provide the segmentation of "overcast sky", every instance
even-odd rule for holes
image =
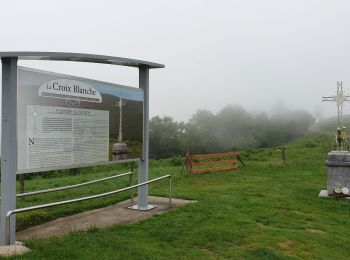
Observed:
[[[74,52],[108,55],[146,60],[166,64],[166,69],[152,70],[150,76],[150,115],[171,115],[177,120],[187,120],[198,108],[205,108],[217,112],[227,104],[239,104],[251,111],[270,111],[282,104],[291,109],[306,109],[313,113],[317,111],[324,117],[337,114],[335,105],[321,103],[321,96],[334,94],[337,80],[344,80],[344,88],[350,95],[350,2],[337,0],[301,1],[294,0],[288,1],[279,0],[273,1],[256,0],[228,1],[161,0],[135,1],[77,1],[30,1],[0,0],[0,51],[51,51]],[[136,69],[104,65],[80,64],[57,62],[32,62],[27,61],[19,64],[43,69],[134,86],[138,85],[138,73]],[[350,113],[350,103],[345,109],[345,113]]]

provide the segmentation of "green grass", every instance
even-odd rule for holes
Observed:
[[[178,198],[193,199],[199,201],[165,214],[159,215],[135,224],[120,225],[101,230],[93,228],[86,232],[79,232],[60,238],[27,241],[26,245],[33,251],[15,259],[226,259],[347,259],[350,251],[350,200],[317,198],[319,191],[326,188],[326,168],[324,163],[332,142],[332,137],[316,135],[286,145],[287,165],[283,165],[277,148],[242,151],[241,156],[248,167],[240,167],[234,171],[230,171],[197,175],[181,174],[181,166],[170,166],[170,163],[180,161],[174,159],[152,162],[151,177],[169,174],[173,176],[173,196]],[[128,194],[64,207],[28,213],[27,218],[35,220],[35,215],[45,215],[34,223],[36,223],[88,209],[103,206],[127,198]],[[95,194],[120,187],[127,184],[116,181],[100,185],[95,185],[67,193],[18,200],[18,207],[51,201],[77,197],[83,194]],[[52,178],[36,178],[26,181],[27,190],[70,184],[112,174],[112,172],[94,174],[87,172],[81,175]],[[167,196],[167,184],[163,182],[150,186],[150,195]],[[18,226],[25,227],[31,224],[18,214]]]

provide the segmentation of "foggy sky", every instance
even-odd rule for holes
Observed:
[[[282,1],[250,0],[234,1],[201,1],[187,0],[167,1],[163,0],[135,1],[70,1],[66,0],[54,1],[14,1],[0,0],[0,51],[54,51],[90,53],[140,59],[165,64],[167,68],[151,70],[150,77],[150,115],[171,115],[177,120],[187,120],[198,108],[205,108],[216,112],[227,104],[239,104],[253,112],[265,111],[269,112],[281,106],[293,109],[304,109],[323,117],[336,115],[336,104],[321,104],[321,96],[335,94],[337,80],[344,81],[343,87],[350,95],[350,2],[336,0],[322,1],[300,0]],[[134,86],[138,85],[138,74],[137,69],[106,65],[80,64],[61,62],[34,62],[26,61],[19,64],[27,66],[106,81]],[[345,113],[350,113],[350,103],[345,108]]]

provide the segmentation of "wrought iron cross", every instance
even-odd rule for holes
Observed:
[[[335,96],[330,96],[322,97],[322,102],[328,101],[332,102],[336,102],[337,106],[337,115],[338,123],[337,121],[338,127],[337,125],[338,129],[343,129],[343,107],[345,102],[350,101],[350,96],[346,95],[345,94],[343,90],[343,85],[342,87],[343,82],[342,81],[338,81],[337,84],[337,91]]]
[[[116,104],[117,108],[118,106],[120,111],[119,124],[118,141],[118,143],[121,143],[123,138],[122,135],[122,107],[125,106],[125,101],[122,100],[122,98],[119,98],[119,100]]]

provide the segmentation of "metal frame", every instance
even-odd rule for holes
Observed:
[[[69,169],[86,167],[99,166],[109,165],[119,163],[129,163],[138,162],[139,159],[137,158],[133,158],[135,159],[126,159],[115,161],[98,162],[94,163],[75,164],[70,167],[68,166],[64,166],[60,167],[60,170]],[[18,169],[16,174],[19,175],[23,175],[31,173],[37,173],[41,172],[52,171],[57,170],[57,167],[45,167],[45,168],[25,170],[23,171],[19,170]]]
[[[17,67],[18,57],[12,57],[10,58],[2,58],[2,126],[1,141],[2,139],[1,148],[1,198],[2,196],[0,215],[0,235],[0,244],[4,244],[5,240],[5,232],[3,232],[6,227],[6,214],[8,211],[16,208],[16,182],[17,160],[17,101]],[[16,220],[13,216],[11,223],[11,234],[8,236],[11,244],[15,244],[15,232]]]
[[[161,177],[160,177],[141,183],[124,188],[100,194],[85,197],[69,200],[57,202],[46,204],[17,209],[11,210],[6,213],[6,245],[10,245],[10,235],[11,217],[13,214],[18,213],[30,211],[38,209],[47,208],[62,205],[88,200],[105,197],[108,196],[125,191],[132,189],[137,188],[148,185],[148,184],[167,178],[169,178],[169,200],[168,204],[170,209],[172,206],[172,198],[171,194],[172,188],[172,180],[171,175],[166,175]]]
[[[149,172],[148,173],[149,167],[149,103],[149,71],[148,67],[139,67],[139,84],[140,88],[144,90],[144,99],[145,101],[143,105],[143,109],[144,113],[143,118],[143,151],[142,158],[138,164],[138,182],[144,182],[148,180]],[[143,186],[138,188],[138,193],[139,197],[138,204],[131,207],[132,209],[143,210],[148,210],[152,209],[156,207],[155,205],[148,205],[148,186]]]
[[[116,65],[134,67],[139,69],[139,88],[143,89],[144,93],[143,139],[144,143],[143,150],[143,156],[138,162],[139,164],[138,181],[144,183],[143,185],[135,186],[139,188],[139,199],[136,208],[142,210],[153,208],[148,203],[148,169],[149,165],[148,158],[149,144],[148,140],[149,132],[149,69],[166,67],[162,64],[132,59],[100,55],[75,53],[43,52],[0,52],[2,64],[2,121],[1,168],[1,195],[0,226],[0,245],[4,245],[8,239],[9,244],[15,244],[15,217],[11,216],[10,226],[6,227],[7,212],[12,211],[16,209],[16,184],[17,164],[17,131],[13,131],[17,128],[17,66],[18,60],[37,60],[60,61],[85,62]],[[8,232],[3,231],[8,228]]]
[[[17,57],[21,60],[37,60],[60,61],[66,61],[81,62],[96,63],[116,65],[134,67],[146,66],[152,69],[155,68],[164,68],[165,66],[161,64],[145,61],[134,59],[102,55],[91,54],[75,53],[53,52],[0,52],[0,57],[8,58]]]

